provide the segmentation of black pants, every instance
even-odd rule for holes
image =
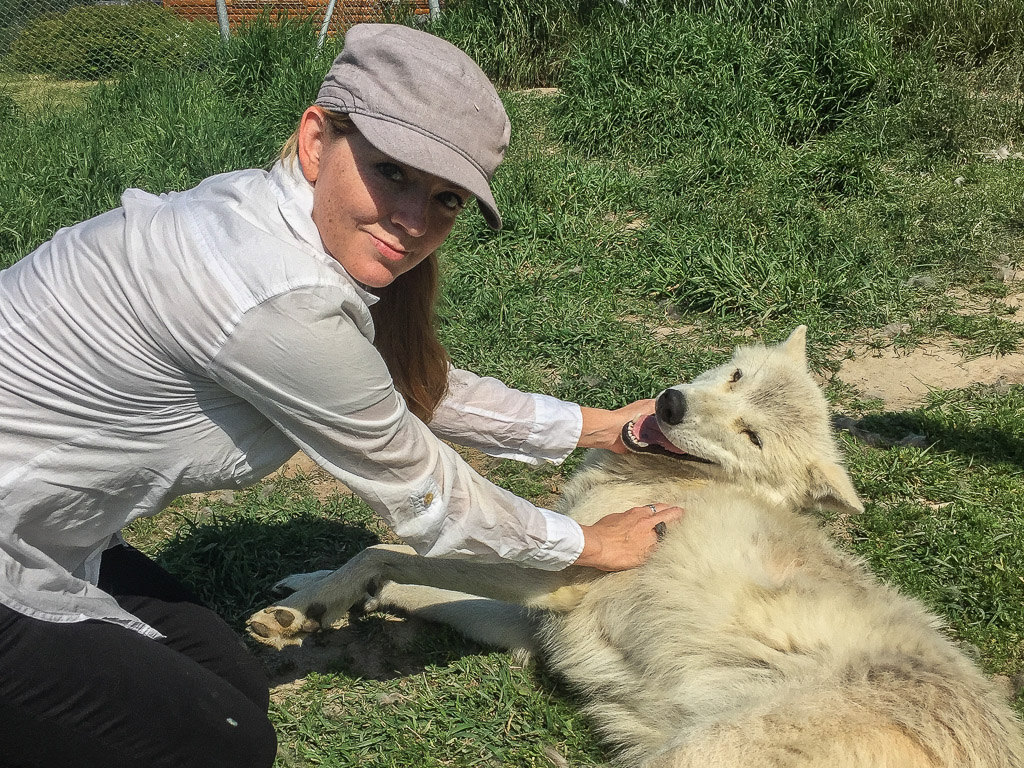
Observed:
[[[121,606],[167,636],[165,641],[154,641],[118,625],[96,621],[62,624],[39,621],[0,606],[0,767],[16,768],[270,768],[276,752],[276,737],[267,716],[269,694],[266,677],[260,665],[242,645],[236,634],[168,573],[133,548],[115,547],[102,555],[100,584]]]

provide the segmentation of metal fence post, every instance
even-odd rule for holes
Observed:
[[[329,0],[328,4],[325,11],[324,20],[321,28],[317,45],[318,49],[322,49],[326,39],[331,19],[333,15],[336,0]]]
[[[226,6],[226,0],[216,0],[216,8],[219,28],[221,37],[224,42],[228,41],[230,37],[229,19]]]

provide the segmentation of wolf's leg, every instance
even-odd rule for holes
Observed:
[[[509,564],[484,564],[468,561],[419,557],[409,546],[377,545],[358,554],[341,568],[324,578],[315,581],[274,605],[253,614],[248,621],[249,632],[259,641],[279,648],[285,645],[301,643],[302,637],[321,628],[339,623],[352,606],[386,581],[428,586],[501,600],[513,604],[552,610],[568,610],[577,604],[585,592],[589,574],[583,568],[554,572],[519,567]]]
[[[386,582],[379,593],[366,602],[365,609],[369,611],[393,611],[449,626],[476,642],[511,651],[532,654],[536,651],[535,635],[537,624],[534,612],[522,606],[488,598],[483,598],[433,587]]]
[[[273,585],[272,590],[275,594],[285,595],[290,594],[310,586],[332,574],[334,570],[321,570],[307,573],[293,574],[280,580]]]

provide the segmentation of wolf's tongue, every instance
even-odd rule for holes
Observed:
[[[646,417],[638,426],[636,430],[637,436],[642,442],[652,445],[657,445],[665,449],[675,453],[682,453],[682,451],[671,443],[663,433],[658,425],[656,416],[652,414]]]

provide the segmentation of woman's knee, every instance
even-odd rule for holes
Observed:
[[[270,768],[276,752],[276,738],[267,714],[268,683],[258,661],[248,654],[236,636],[221,644],[206,645],[201,632],[192,651],[199,660],[117,625],[100,622],[52,624],[0,608],[0,625],[3,629],[0,656],[0,731],[6,726],[2,764],[37,766],[74,765],[108,768],[181,768],[185,766],[236,768]],[[231,674],[221,676],[198,660],[210,662],[209,656],[233,661]]]
[[[265,713],[246,702],[246,706],[225,707],[213,713],[200,711],[193,713],[193,717],[184,718],[174,729],[181,737],[165,745],[161,752],[160,762],[149,764],[178,768],[185,766],[203,766],[207,768],[271,768],[277,752],[277,739],[274,727]]]
[[[262,716],[244,726],[240,723],[229,726],[238,729],[237,738],[221,741],[222,748],[215,750],[219,753],[218,760],[210,760],[211,754],[204,750],[203,759],[194,765],[215,766],[226,768],[272,768],[277,752],[277,736],[273,725],[267,716]]]

